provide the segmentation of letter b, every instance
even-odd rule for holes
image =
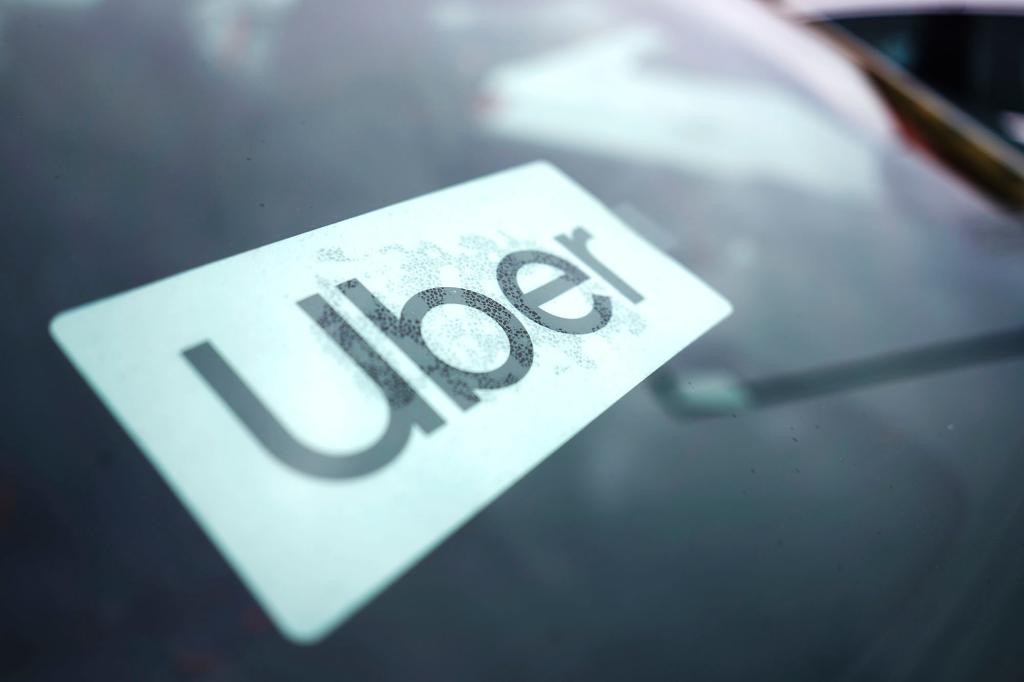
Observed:
[[[497,389],[513,385],[527,375],[533,360],[533,343],[525,327],[509,310],[496,301],[482,294],[466,289],[450,287],[441,287],[424,290],[412,296],[403,307],[400,317],[396,317],[365,287],[355,278],[339,286],[340,290],[464,410],[480,401],[475,392],[479,389]],[[453,366],[440,359],[427,345],[422,335],[422,321],[427,312],[436,307],[448,304],[465,305],[485,313],[501,327],[506,334],[510,349],[508,359],[497,369],[484,372],[471,372]]]

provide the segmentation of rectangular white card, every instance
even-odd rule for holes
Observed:
[[[550,164],[538,162],[453,187],[218,261],[57,315],[50,330],[62,349],[178,495],[286,635],[296,642],[312,642],[324,636],[666,361],[730,313],[730,304],[697,278],[637,235],[588,193]]]

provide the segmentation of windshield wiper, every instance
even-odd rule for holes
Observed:
[[[744,380],[726,371],[699,374],[691,376],[682,375],[669,369],[663,369],[652,377],[651,384],[659,400],[672,414],[682,417],[700,417],[717,416],[849,390],[877,384],[908,379],[949,370],[1024,356],[1024,327],[996,333],[924,346],[919,348],[751,380]]]

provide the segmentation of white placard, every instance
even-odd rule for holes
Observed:
[[[53,337],[218,546],[284,633],[296,642],[314,642],[334,628],[672,356],[730,314],[729,303],[680,265],[645,241],[595,199],[549,163],[537,162],[418,198],[240,254],[58,315],[51,324]]]

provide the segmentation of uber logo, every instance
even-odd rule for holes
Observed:
[[[480,293],[459,287],[436,287],[417,292],[406,302],[398,317],[390,311],[356,278],[337,287],[402,350],[464,411],[479,402],[476,391],[501,389],[525,378],[533,363],[534,345],[528,330],[503,304]],[[326,478],[345,478],[367,474],[387,464],[403,450],[414,425],[427,434],[444,424],[444,420],[330,304],[316,293],[297,303],[375,383],[386,399],[390,415],[383,435],[372,445],[357,453],[327,454],[308,447],[293,436],[251,390],[209,340],[185,351],[184,355],[270,453],[301,472]],[[521,314],[538,325],[566,334],[589,334],[604,328],[613,315],[610,297],[594,294],[590,310],[580,317],[566,318],[544,311],[542,306],[589,278],[582,270],[559,256],[535,249],[510,253],[497,265],[496,278],[504,295]],[[489,316],[505,333],[509,347],[507,360],[495,369],[482,372],[467,371],[448,364],[429,348],[420,330],[425,314],[441,305],[465,305]],[[558,241],[604,276],[630,301],[641,302],[642,296],[592,256],[586,245],[591,236],[584,228],[577,228],[571,236],[559,236]],[[561,272],[559,277],[525,294],[517,281],[520,269],[529,264],[545,264]]]
[[[729,302],[638,235],[556,168],[540,161],[264,246],[61,314],[50,325],[56,341],[221,550],[285,635],[304,644],[322,638],[663,363],[730,313]]]

